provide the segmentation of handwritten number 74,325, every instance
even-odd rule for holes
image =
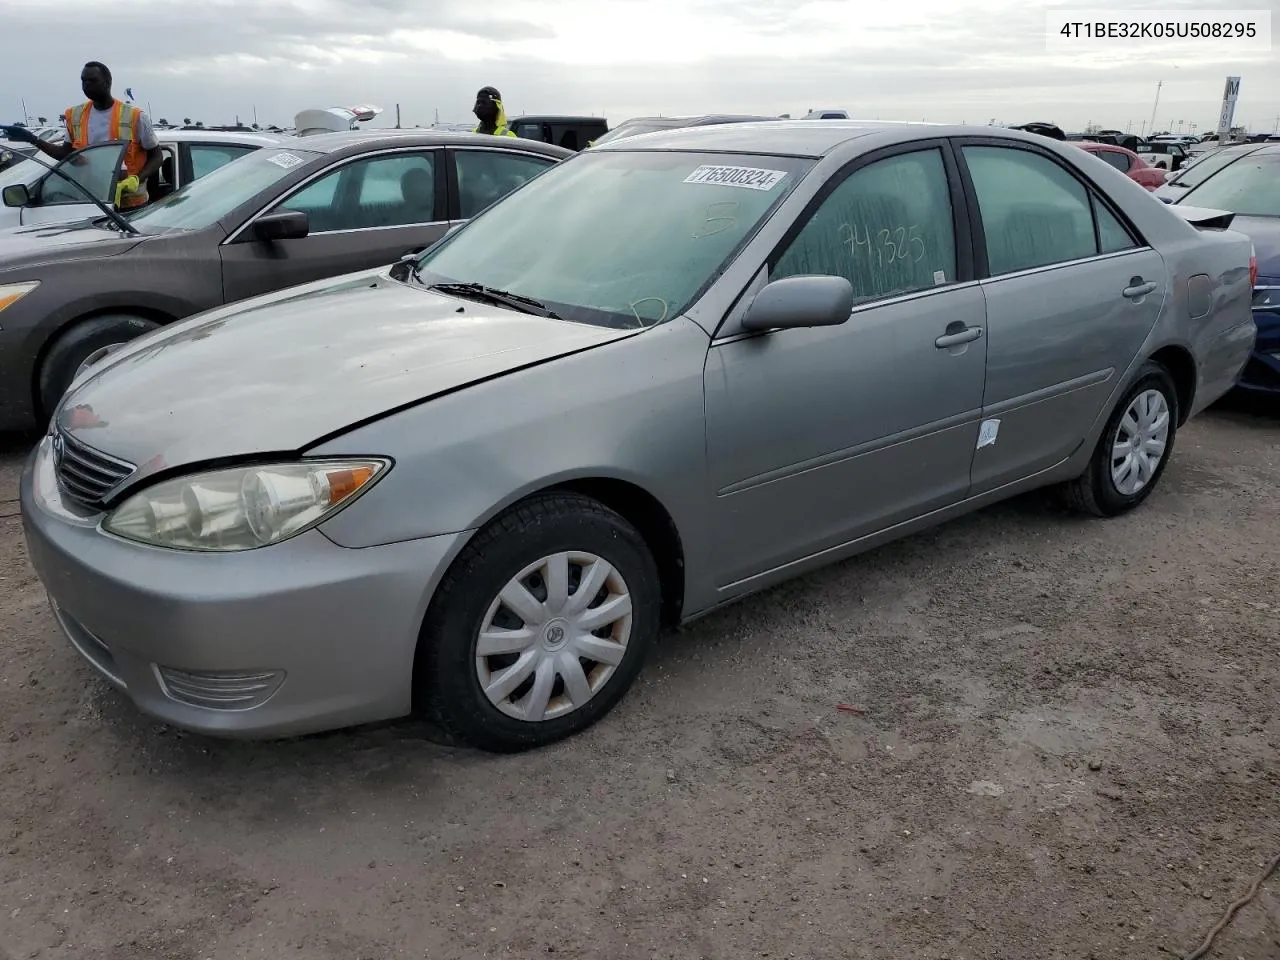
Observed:
[[[839,228],[841,242],[849,246],[851,256],[856,255],[858,246],[866,247],[869,256],[873,250],[881,267],[899,261],[920,262],[927,251],[917,225],[899,227],[893,230],[882,229],[872,234],[871,230],[844,223]]]

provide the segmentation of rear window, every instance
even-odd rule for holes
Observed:
[[[1183,199],[1191,205],[1229,211],[1242,216],[1280,217],[1280,154],[1253,153],[1222,169],[1185,195]]]
[[[1187,167],[1169,182],[1174,185],[1189,188],[1198,186],[1219,171],[1248,154],[1242,151],[1231,151],[1215,154],[1206,155],[1191,166]]]

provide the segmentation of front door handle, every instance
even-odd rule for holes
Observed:
[[[1141,276],[1135,276],[1130,279],[1129,284],[1122,292],[1123,297],[1130,299],[1137,299],[1151,293],[1156,290],[1157,286],[1156,282],[1145,282]]]
[[[967,327],[957,321],[947,327],[949,332],[935,339],[935,346],[939,349],[946,349],[975,341],[981,337],[983,331],[981,327]]]

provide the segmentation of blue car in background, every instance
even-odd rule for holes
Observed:
[[[1155,192],[1165,202],[1232,212],[1235,216],[1229,227],[1252,238],[1256,256],[1257,276],[1254,282],[1253,314],[1257,328],[1257,336],[1252,356],[1241,374],[1238,386],[1249,391],[1280,396],[1280,143],[1263,143],[1223,149],[1188,170],[1185,183],[1177,183],[1179,176]]]

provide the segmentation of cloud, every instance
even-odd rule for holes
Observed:
[[[1177,47],[1158,42],[1101,53],[1048,52],[1044,6],[1011,0],[912,0],[911,4],[838,0],[492,0],[482,8],[459,0],[299,0],[152,0],[122,19],[117,8],[81,0],[4,0],[6,32],[24,41],[6,52],[7,82],[34,112],[50,115],[77,99],[78,68],[88,58],[108,61],[122,90],[127,85],[160,116],[193,116],[212,124],[257,114],[263,122],[288,123],[296,111],[310,106],[359,103],[401,104],[406,123],[465,119],[477,87],[499,86],[513,112],[605,113],[612,123],[638,114],[800,113],[812,106],[842,106],[859,116],[960,121],[1049,119],[1073,128],[1093,120],[1112,127],[1148,123],[1158,80],[1163,82],[1156,126],[1196,122],[1203,128],[1215,121],[1224,76],[1243,76],[1237,117],[1269,131],[1280,112],[1280,53],[1234,51],[1218,43]],[[1126,0],[1126,8],[1204,13],[1238,8],[1235,0]],[[1106,4],[1074,1],[1065,10]]]

